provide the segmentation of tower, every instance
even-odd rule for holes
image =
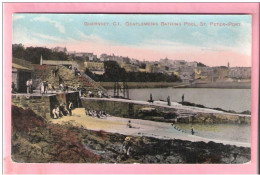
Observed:
[[[40,65],[42,65],[43,59],[42,58],[42,54],[40,60]]]
[[[228,61],[228,68],[230,68],[230,63]]]

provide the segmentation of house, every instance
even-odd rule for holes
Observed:
[[[85,69],[86,68],[88,69],[93,73],[101,75],[104,74],[105,71],[104,66],[104,62],[97,62],[88,61],[84,62]]]
[[[15,90],[16,88],[17,92],[24,93],[26,92],[26,81],[32,78],[32,72],[33,68],[31,62],[16,58],[13,58],[12,61],[12,84],[13,82],[15,86]]]

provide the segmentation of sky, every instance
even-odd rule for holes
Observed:
[[[181,60],[201,62],[209,66],[226,66],[229,61],[231,67],[240,66],[244,67],[251,66],[251,42],[252,38],[251,15],[179,15],[153,14],[24,14],[20,14],[13,14],[13,38],[12,43],[17,44],[21,43],[25,46],[39,46],[51,48],[58,46],[62,47],[66,47],[68,51],[85,52],[92,52],[99,56],[103,53],[129,57],[141,60],[151,61],[155,61],[166,57],[173,60]],[[164,23],[176,24],[174,25],[160,25]],[[147,23],[151,25],[142,25],[142,23]]]

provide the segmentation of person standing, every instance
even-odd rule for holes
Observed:
[[[79,95],[81,98],[82,94],[82,89],[79,85],[77,89],[79,91]]]
[[[64,91],[64,87],[62,83],[60,83],[59,88],[60,86],[60,91]]]
[[[13,81],[11,87],[12,88],[11,93],[15,93],[16,89],[15,91],[15,83]]]
[[[27,92],[28,95],[30,92],[30,81],[28,79],[26,82]]]
[[[69,115],[72,116],[72,109],[73,105],[71,101],[69,101],[68,107]]]
[[[48,81],[44,82],[44,93],[47,94],[48,88],[48,82],[46,82]]]
[[[43,96],[44,92],[44,82],[41,82],[40,87],[40,92]]]
[[[150,93],[150,100],[147,102],[152,103],[154,102],[152,93]]]
[[[32,95],[33,92],[32,85],[33,83],[31,78],[29,81],[29,90]]]
[[[98,93],[99,97],[102,98],[102,91],[99,90]]]
[[[130,155],[130,154],[132,143],[131,137],[126,137],[122,145],[122,149],[124,153],[128,156]]]
[[[168,96],[167,99],[168,106],[171,106],[170,96]]]
[[[78,71],[76,67],[74,67],[74,73],[76,77],[78,75]]]
[[[193,126],[191,129],[191,133],[193,136],[195,132],[194,131]]]
[[[184,101],[184,93],[182,96],[182,104]]]
[[[88,93],[90,98],[92,97],[92,92],[91,89]]]

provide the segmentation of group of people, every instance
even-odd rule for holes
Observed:
[[[99,110],[97,111],[93,110],[85,109],[86,115],[88,115],[92,117],[102,118],[106,118],[110,116],[109,114],[108,114],[104,111]]]
[[[68,108],[66,103],[62,103],[58,105],[55,105],[55,106],[52,111],[53,118],[56,119],[64,117],[62,116],[66,116],[68,115],[72,116],[72,111],[73,105],[71,101],[69,101],[68,106]]]
[[[33,82],[32,79],[30,79],[26,81],[27,93],[27,94],[32,93],[33,93],[33,89],[32,86]]]
[[[90,91],[92,90],[88,91],[88,94],[90,98],[94,97],[94,95],[92,91]]]
[[[167,98],[167,105],[170,106],[171,106],[171,102],[170,97],[169,95]],[[152,94],[150,94],[150,99],[148,101],[149,103],[153,103],[154,102]],[[184,94],[182,94],[182,104],[184,101]]]
[[[69,86],[67,85],[64,86],[61,82],[59,86],[60,91],[64,92],[68,92],[69,90]]]
[[[100,90],[99,89],[97,93],[99,98],[100,98],[104,97],[104,95],[103,91]],[[93,98],[95,96],[93,92],[90,90],[88,92],[88,97]],[[86,95],[85,94],[85,96],[86,96]]]
[[[44,81],[40,83],[40,92],[43,96],[43,94],[47,94],[50,89],[52,92],[58,90],[52,85],[48,81]],[[61,83],[59,86],[59,90],[63,92],[66,92],[64,91],[68,92],[69,88],[68,86],[65,86]]]
[[[103,96],[103,93],[100,89],[98,92],[99,99],[100,98],[104,97]]]
[[[53,89],[53,87],[51,86],[52,85],[47,82],[49,81],[44,81],[40,83],[40,92],[43,96],[43,94],[47,94],[48,93],[48,89]]]

